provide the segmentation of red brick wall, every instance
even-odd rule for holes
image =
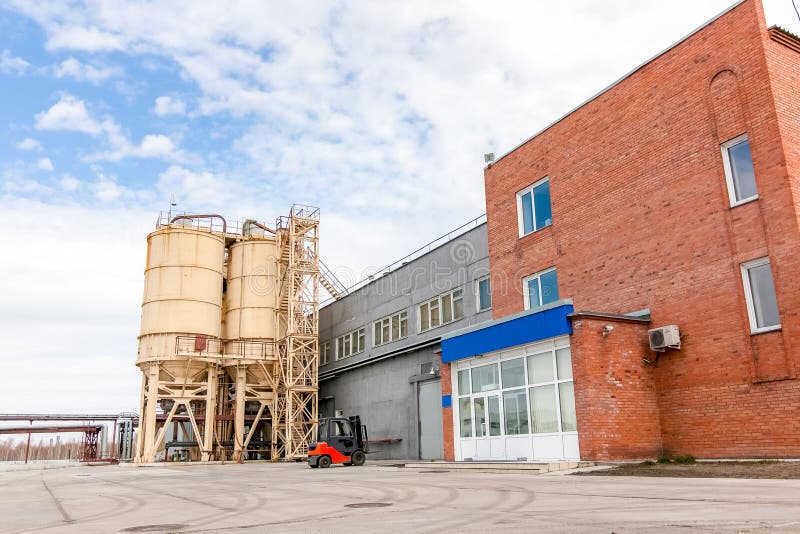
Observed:
[[[443,430],[443,439],[444,461],[455,461],[454,444],[453,411],[452,406],[443,408],[442,420]],[[442,395],[452,395],[451,366],[449,363],[441,363],[440,368]]]
[[[571,349],[580,453],[581,459],[596,461],[653,458],[662,453],[660,421],[653,367],[644,362],[643,358],[651,359],[647,334],[648,324],[614,321],[584,317],[573,320],[573,332]],[[614,329],[603,336],[603,328],[608,324]]]
[[[683,349],[665,354],[653,372],[658,401],[664,449],[701,457],[800,456],[800,386],[795,378],[800,348],[800,289],[800,231],[797,207],[800,203],[797,103],[800,99],[796,52],[769,40],[760,3],[748,0],[494,164],[485,174],[490,258],[493,281],[493,312],[496,319],[522,310],[521,277],[556,265],[561,298],[574,298],[576,308],[620,314],[650,307],[654,326],[678,324],[684,337]],[[739,264],[766,255],[771,259],[783,330],[751,337]],[[743,132],[749,133],[760,199],[735,208],[730,207],[719,144]],[[518,238],[515,192],[549,175],[554,225],[524,238]],[[609,428],[609,432],[623,435],[623,429]]]

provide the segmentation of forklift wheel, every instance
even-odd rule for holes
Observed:
[[[326,468],[330,467],[331,463],[331,459],[328,455],[319,456],[318,465],[321,468]]]
[[[357,466],[363,466],[366,460],[366,454],[362,451],[359,450],[352,453],[351,459],[352,465]]]

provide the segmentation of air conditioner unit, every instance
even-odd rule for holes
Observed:
[[[667,348],[679,349],[681,346],[681,341],[679,329],[677,325],[670,325],[649,330],[648,331],[651,350],[662,352]]]

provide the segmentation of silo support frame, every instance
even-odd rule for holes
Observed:
[[[145,431],[143,422],[142,422],[136,437],[136,444],[134,454],[134,460],[137,464],[142,461],[144,438]],[[139,413],[143,418],[145,414],[147,383],[147,376],[143,371],[142,375],[140,397],[140,408]]]
[[[173,379],[168,370],[162,368],[163,361],[149,363],[143,373],[142,402],[144,418],[137,441],[136,463],[151,463],[155,461],[156,454],[163,443],[168,428],[179,408],[183,406],[189,419],[194,437],[197,442],[203,461],[209,461],[213,452],[213,439],[215,399],[217,372],[217,366],[209,364],[200,372],[196,373],[194,377],[202,377],[200,381],[194,380],[190,381],[188,376],[180,381],[162,380],[161,372]],[[206,402],[206,418],[204,422],[205,435],[201,433],[191,403],[199,401]],[[158,429],[157,408],[161,400],[171,400],[173,404],[163,424]],[[211,420],[207,420],[209,405],[212,407]]]
[[[235,391],[234,420],[234,451],[233,460],[238,463],[243,463],[245,408],[246,398],[246,367],[243,365],[236,365],[235,378],[236,382]]]
[[[215,416],[217,405],[217,390],[219,369],[211,363],[208,368],[208,379],[206,395],[206,406],[204,424],[204,445],[202,449],[201,456],[201,461],[208,461],[212,460],[213,448],[214,443]]]

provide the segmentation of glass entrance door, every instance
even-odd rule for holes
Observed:
[[[503,459],[504,449],[502,439],[502,429],[500,395],[494,394],[473,397],[473,417],[475,432],[475,459]]]

